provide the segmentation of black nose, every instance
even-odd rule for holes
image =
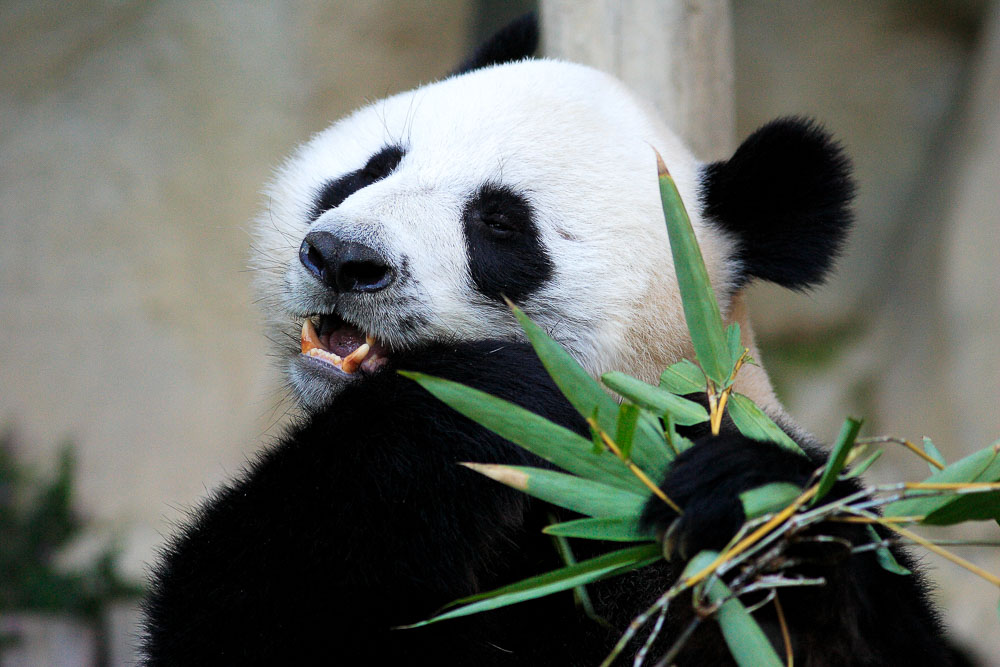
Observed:
[[[342,293],[351,292],[374,292],[385,288],[393,281],[394,275],[391,267],[385,257],[377,251],[360,243],[340,239],[330,232],[315,231],[307,234],[299,250],[300,261],[309,272],[330,287]]]

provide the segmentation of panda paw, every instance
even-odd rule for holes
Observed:
[[[663,542],[665,552],[671,560],[686,561],[702,550],[720,550],[733,538],[746,519],[738,494],[771,482],[788,482],[804,486],[817,467],[817,462],[769,443],[756,441],[737,434],[725,434],[699,438],[693,447],[679,455],[668,471],[660,487],[668,497],[684,510],[681,516],[657,497],[652,497],[645,507],[642,520],[645,527],[653,529]]]

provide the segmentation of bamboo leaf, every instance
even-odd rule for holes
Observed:
[[[464,598],[449,604],[444,609],[464,605],[427,620],[404,627],[409,628],[419,627],[447,619],[461,617],[534,599],[644,567],[661,559],[662,555],[658,543],[650,543],[613,552],[493,590]]]
[[[626,460],[630,460],[635,430],[640,416],[640,410],[638,406],[632,403],[625,402],[620,406],[617,419],[615,440],[619,447],[623,457]]]
[[[817,491],[809,505],[814,505],[829,492],[837,481],[862,425],[862,420],[848,417],[843,424],[837,440],[834,445],[833,450],[827,461],[819,481]]]
[[[952,497],[951,502],[925,516],[922,523],[932,525],[951,525],[967,521],[995,520],[1000,522],[1000,492],[994,491],[990,492],[981,492]]]
[[[626,542],[635,541],[646,541],[655,539],[655,534],[650,530],[641,530],[637,516],[626,517],[592,518],[579,519],[548,526],[542,531],[547,534],[575,538]]]
[[[676,425],[671,415],[668,413],[664,418],[665,425],[664,436],[667,439],[668,445],[676,454],[678,454],[694,446],[693,442],[688,438],[680,435],[676,430]]]
[[[597,411],[597,420],[603,431],[609,434],[615,433],[618,404],[587,372],[573,357],[518,308],[509,304],[544,366],[560,390],[583,417],[592,417]],[[661,433],[647,420],[640,420],[634,437],[632,459],[646,474],[656,479],[663,478],[670,461],[675,457],[665,443]]]
[[[732,367],[730,363],[719,309],[692,225],[675,184],[661,158],[657,155],[660,193],[678,285],[682,299],[686,322],[691,336],[697,360],[707,376],[721,387],[728,379]]]
[[[909,575],[913,573],[907,568],[901,565],[896,559],[889,548],[884,544],[882,539],[872,525],[867,526],[869,535],[875,543],[880,545],[876,550],[876,557],[877,561],[881,567],[891,573],[902,575]]]
[[[539,468],[465,462],[461,464],[494,480],[548,502],[588,516],[599,517],[639,516],[647,499],[647,495],[641,495],[602,483],[563,473]]]
[[[664,370],[660,377],[660,387],[674,394],[681,396],[696,393],[704,393],[707,388],[705,375],[701,368],[688,359],[683,359]]]
[[[752,489],[739,494],[746,518],[753,519],[785,508],[801,495],[803,489],[793,484],[786,482],[774,482]]]
[[[632,401],[651,411],[659,416],[663,416],[669,413],[676,423],[682,425],[693,425],[709,420],[708,411],[701,405],[695,402],[675,395],[661,388],[648,384],[621,372],[609,372],[602,375],[602,381],[611,389]]]
[[[758,440],[774,442],[784,447],[800,454],[804,454],[798,444],[793,440],[779,427],[750,399],[744,395],[733,392],[727,404],[727,409],[731,418],[743,435]]]
[[[954,522],[967,513],[969,520],[979,520],[984,518],[1000,517],[1000,508],[997,504],[998,493],[991,493],[964,495],[927,495],[922,498],[919,494],[887,505],[884,509],[884,517],[926,515],[924,522],[939,521]],[[994,482],[1000,481],[1000,440],[992,445],[959,460],[932,474],[923,481],[929,483]],[[982,506],[975,498],[981,495],[987,497],[987,503],[991,497],[996,510],[988,517]],[[950,505],[956,505],[950,512],[935,513]]]
[[[587,479],[594,480],[628,490],[644,492],[645,487],[616,457],[593,454],[591,441],[520,406],[459,383],[419,373],[400,371],[401,374],[416,381],[433,395],[460,413],[503,437],[567,471]]]
[[[713,575],[698,585],[712,604],[719,605],[716,616],[727,645],[734,659],[739,667],[783,667],[783,664],[761,628],[744,606],[721,579]],[[696,555],[687,566],[681,580],[709,566],[718,556],[717,552],[703,551]]]
[[[860,463],[853,465],[849,471],[843,475],[843,479],[848,479],[861,476],[878,458],[880,458],[884,450],[878,449]]]
[[[733,322],[726,329],[726,342],[731,362],[730,368],[734,368],[736,364],[742,357],[745,349],[742,342],[739,323]]]
[[[931,440],[931,439],[925,436],[923,439],[923,447],[926,454],[935,461],[940,464],[941,468],[938,468],[928,463],[928,465],[932,474],[943,468],[947,465],[944,458]]]

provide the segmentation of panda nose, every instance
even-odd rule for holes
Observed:
[[[384,289],[394,281],[394,272],[385,257],[377,251],[363,244],[341,239],[327,231],[315,231],[307,234],[299,250],[299,258],[304,267],[315,277],[331,288],[341,293],[354,292],[374,292]]]

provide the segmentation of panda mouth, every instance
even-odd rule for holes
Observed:
[[[352,375],[360,371],[370,373],[374,372],[389,362],[386,348],[377,342],[371,334],[367,334],[335,315],[320,315],[315,323],[312,318],[306,318],[303,323],[301,334],[301,354],[348,375]]]

